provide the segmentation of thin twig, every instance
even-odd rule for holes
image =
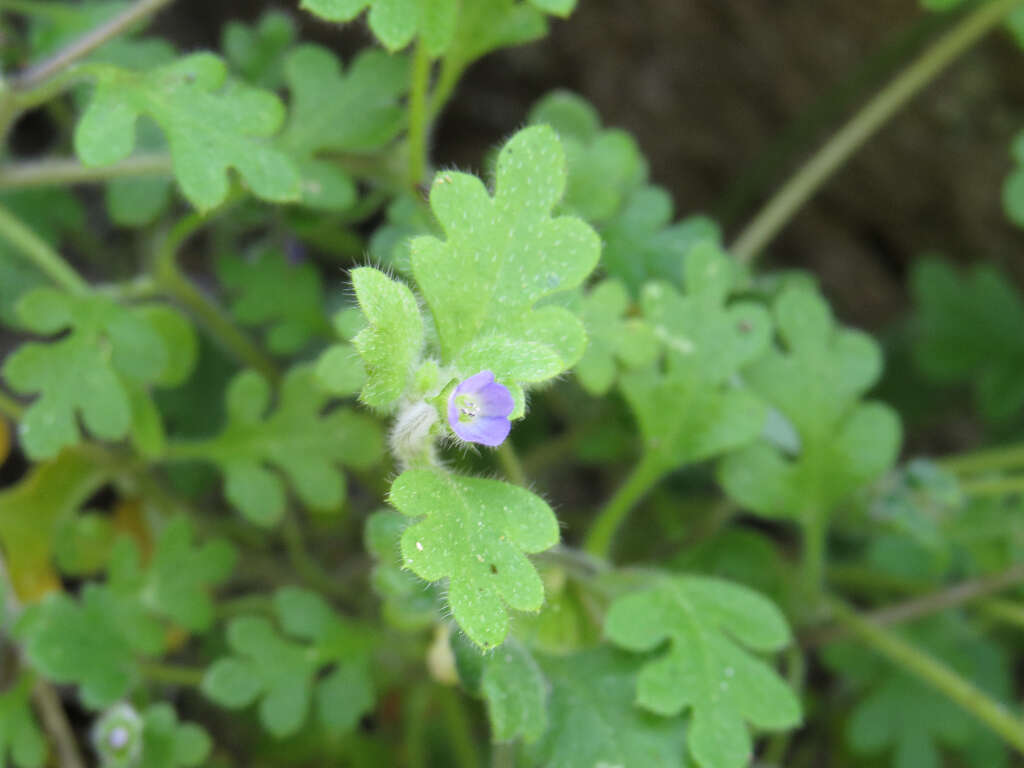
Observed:
[[[0,168],[0,189],[12,189],[49,186],[63,186],[104,181],[115,178],[166,175],[171,173],[171,159],[167,154],[153,153],[134,156],[115,164],[99,167],[89,167],[72,158],[54,158],[37,161],[14,163]]]
[[[45,729],[54,743],[59,758],[58,763],[63,768],[86,768],[86,764],[79,750],[75,736],[68,721],[61,701],[55,689],[47,682],[40,679],[35,683],[32,696]]]
[[[113,38],[170,4],[174,0],[140,0],[103,24],[89,31],[50,57],[10,79],[10,85],[17,90],[29,90],[34,89]]]
[[[1019,564],[995,575],[963,582],[947,589],[865,614],[863,618],[879,626],[885,626],[903,623],[959,606],[1006,589],[1024,582],[1024,564]],[[849,627],[835,626],[809,634],[803,640],[804,647],[816,647],[843,638],[849,634]]]

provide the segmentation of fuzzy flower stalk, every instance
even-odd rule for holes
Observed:
[[[514,400],[508,389],[496,382],[494,374],[487,369],[461,381],[449,395],[447,412],[449,425],[458,437],[465,441],[493,447],[499,446],[507,437],[511,428],[509,417],[514,408]]]

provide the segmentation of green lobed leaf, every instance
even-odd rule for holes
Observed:
[[[376,230],[371,238],[369,246],[371,259],[387,270],[393,270],[404,277],[412,278],[411,252],[410,252],[411,240],[417,236],[430,234],[437,235],[441,234],[429,208],[412,195],[404,194],[396,197],[389,205],[386,212],[386,222]]]
[[[635,676],[640,663],[626,654],[605,647],[566,656],[539,657],[539,663],[543,672],[551,682],[552,690],[548,707],[550,726],[541,740],[525,750],[531,765],[541,765],[551,768],[594,768],[598,766],[635,766],[665,768],[685,768],[686,729],[679,718],[667,719],[650,714],[635,706]]]
[[[615,599],[606,616],[605,631],[613,643],[635,652],[653,651],[668,639],[668,650],[642,666],[637,679],[637,704],[662,716],[674,716],[687,709],[692,713],[687,738],[689,753],[702,768],[738,768],[749,764],[753,753],[747,722],[762,730],[786,730],[801,722],[801,707],[795,694],[769,665],[750,652],[777,652],[793,641],[783,615],[771,602],[745,587],[706,577],[680,576],[662,579],[654,587]]]
[[[485,657],[480,683],[480,688],[487,705],[487,711],[494,741],[506,742],[521,736],[525,743],[533,743],[543,735],[548,726],[547,709],[548,683],[536,662],[526,648],[516,641],[508,640]]]
[[[286,507],[285,487],[280,475],[267,467],[272,466],[287,478],[302,502],[313,510],[330,510],[342,504],[345,493],[344,477],[336,465],[367,467],[377,461],[383,450],[381,430],[373,418],[341,407],[323,414],[330,398],[316,384],[313,365],[305,364],[289,369],[282,383],[277,407],[267,415],[271,392],[268,382],[253,370],[243,371],[232,380],[227,395],[228,422],[222,432],[214,437],[182,444],[176,454],[176,458],[205,460],[217,464],[225,477],[225,496],[246,518],[259,525],[273,525],[281,519]]]
[[[166,648],[164,627],[153,618],[130,596],[119,595],[106,586],[87,583],[77,601],[63,593],[52,593],[41,602],[28,608],[16,625],[15,633],[31,666],[53,682],[78,684],[82,704],[93,709],[104,708],[125,696],[139,680],[139,658],[159,655]]]
[[[109,66],[98,69],[94,95],[74,131],[75,151],[86,166],[104,166],[128,157],[136,143],[135,122],[142,114],[151,117],[165,132],[171,153],[174,173],[184,196],[203,212],[223,203],[228,193],[228,168],[235,168],[255,196],[274,202],[296,201],[300,193],[300,177],[290,159],[266,141],[282,124],[285,110],[274,95],[228,79],[224,61],[210,53],[196,53],[143,73]]]
[[[634,295],[639,294],[644,284],[651,280],[664,280],[676,286],[683,285],[685,257],[694,247],[706,241],[721,246],[722,238],[720,228],[712,219],[699,215],[691,216],[673,224],[673,204],[670,195],[659,187],[646,185],[635,190],[626,199],[623,207],[616,216],[603,225],[600,231],[604,244],[602,252],[602,266],[608,274],[623,280]]]
[[[765,409],[756,397],[733,383],[738,370],[762,354],[769,341],[770,319],[761,306],[746,302],[727,305],[726,300],[735,278],[734,265],[715,247],[706,243],[692,252],[686,262],[687,294],[683,297],[667,282],[648,283],[642,296],[643,315],[664,347],[664,366],[653,364],[623,373],[619,385],[638,421],[643,438],[646,459],[655,471],[663,473],[683,465],[707,459],[754,440],[765,421]]]
[[[363,361],[367,376],[360,397],[363,402],[374,408],[388,409],[405,393],[422,353],[424,342],[424,324],[415,296],[406,285],[371,267],[360,267],[350,272],[357,299],[367,324],[353,339],[353,344]]]
[[[232,297],[230,309],[235,318],[243,325],[255,327],[268,326],[266,341],[271,352],[283,355],[290,355],[305,349],[315,338],[327,335],[330,330],[324,316],[324,293],[321,277],[314,265],[307,263],[291,264],[282,251],[272,248],[259,248],[245,258],[235,255],[222,256],[217,263],[218,277]]]
[[[205,730],[195,723],[180,723],[175,712],[169,704],[161,703],[150,706],[143,715],[143,750],[139,768],[188,768],[204,765],[212,747],[212,742]]]
[[[228,578],[238,558],[236,550],[225,539],[212,539],[198,546],[192,544],[192,526],[185,516],[172,518],[160,532],[154,553],[143,566],[138,548],[127,536],[118,541],[111,556],[109,586],[120,595],[131,595],[153,613],[168,617],[187,630],[202,632],[210,628],[214,619],[214,607],[211,595],[213,587]]]
[[[546,19],[540,10],[525,0],[475,0],[471,3],[461,3],[452,43],[446,57],[455,71],[462,71],[476,60],[498,49],[520,45],[542,38],[547,32]]]
[[[389,509],[374,511],[367,519],[364,530],[365,549],[376,560],[369,579],[374,590],[384,601],[382,611],[385,619],[394,626],[407,631],[413,631],[430,627],[440,622],[442,615],[440,595],[435,587],[424,588],[423,582],[402,566],[401,545],[402,533],[408,525],[408,520],[401,514]]]
[[[280,589],[274,595],[274,613],[286,637],[282,636],[265,617],[244,616],[233,619],[228,626],[228,643],[233,653],[216,661],[206,672],[200,688],[206,696],[227,709],[242,709],[260,699],[260,721],[269,732],[279,738],[296,732],[306,721],[312,698],[316,697],[321,723],[334,731],[350,730],[373,705],[375,694],[369,671],[372,640],[363,627],[336,615],[320,596],[306,590],[288,587]],[[332,671],[325,676],[318,676],[326,667]]]
[[[232,70],[248,82],[257,87],[275,90],[283,85],[286,53],[292,48],[297,36],[296,26],[291,16],[283,12],[272,10],[264,13],[257,23],[250,25],[231,20],[224,28],[221,40],[221,46]]]
[[[431,206],[446,236],[444,240],[432,237],[417,237],[411,245],[413,274],[436,323],[444,363],[456,362],[477,339],[498,333],[515,343],[533,343],[549,347],[561,360],[565,371],[582,357],[586,336],[580,320],[565,308],[551,304],[536,307],[543,299],[579,286],[596,265],[601,244],[595,232],[580,220],[569,216],[551,217],[551,211],[564,194],[566,179],[565,159],[556,135],[549,126],[534,126],[518,132],[501,150],[497,165],[495,194],[492,198],[480,180],[468,174],[443,172],[436,177],[430,193]],[[473,362],[493,371],[501,366],[501,353],[489,360],[477,355]]]
[[[976,405],[986,419],[994,422],[1008,420],[1024,406],[1024,346],[1017,332],[1024,320],[1024,305],[1019,292],[1002,273],[989,266],[979,265],[966,274],[959,274],[949,265],[932,260],[917,263],[911,277],[911,287],[916,307],[915,363],[927,377],[941,383],[971,383]]]
[[[395,138],[401,128],[404,112],[397,101],[407,86],[409,65],[406,58],[372,50],[361,53],[344,73],[336,55],[319,46],[307,44],[294,48],[288,55],[284,66],[290,97],[289,119],[279,142],[298,163],[303,177],[303,200],[309,206],[337,211],[349,207],[356,199],[355,182],[341,168],[321,156],[327,152],[360,153],[379,149]]]
[[[42,768],[47,755],[47,743],[34,715],[31,703],[32,679],[30,675],[23,673],[7,689],[0,693],[0,761],[5,765],[13,765],[19,768]]]
[[[728,493],[745,506],[763,515],[793,517],[804,520],[825,514],[859,488],[877,479],[895,463],[901,432],[898,416],[887,406],[873,402],[861,403],[860,397],[880,376],[882,362],[877,343],[861,332],[836,328],[826,303],[819,295],[805,288],[789,288],[778,297],[774,308],[778,329],[788,353],[775,348],[749,368],[745,376],[749,386],[771,404],[792,424],[800,438],[799,456],[789,457],[765,439],[726,458],[720,467],[719,478]]]
[[[549,125],[557,132],[564,148],[569,172],[566,192],[561,208],[596,224],[611,218],[621,207],[625,198],[647,178],[647,164],[633,137],[625,131],[617,129],[601,129],[599,117],[593,107],[582,98],[568,91],[554,91],[541,99],[530,112],[529,123]]]
[[[946,764],[943,754],[958,752],[967,765],[981,764],[969,759],[974,750],[987,740],[993,748],[984,764],[987,768],[1002,768],[1009,763],[1006,750],[990,732],[951,701],[915,677],[888,664],[860,647],[841,642],[826,647],[821,657],[827,666],[853,684],[860,697],[845,724],[846,743],[855,754],[868,756],[888,754],[891,768],[938,768]],[[1003,702],[1011,699],[1009,662],[1003,649],[980,634],[958,615],[946,613],[899,631],[926,653],[940,660],[990,695]]]
[[[658,355],[659,343],[652,329],[641,318],[627,316],[631,301],[621,281],[610,279],[595,285],[583,299],[582,318],[589,338],[586,350],[574,369],[582,387],[592,395],[604,395],[611,389],[617,379],[619,362],[628,367],[641,367],[652,363]]]
[[[406,516],[419,518],[402,533],[401,548],[404,565],[430,583],[448,578],[447,600],[456,621],[474,643],[486,649],[500,645],[507,635],[509,620],[507,607],[522,611],[539,611],[544,599],[544,586],[525,553],[541,552],[557,544],[559,537],[558,523],[548,504],[525,489],[495,480],[462,477],[434,470],[407,470],[394,481],[389,501]]]
[[[352,21],[369,7],[368,21],[370,28],[381,43],[392,52],[403,48],[418,36],[431,56],[437,56],[445,52],[452,41],[459,12],[458,0],[302,0],[300,7],[328,21],[339,22]]]
[[[77,416],[95,437],[114,441],[125,437],[133,427],[133,402],[149,401],[144,389],[147,385],[173,385],[181,381],[194,363],[196,343],[191,325],[167,307],[126,308],[99,294],[70,295],[44,286],[25,295],[16,307],[23,326],[36,333],[48,335],[70,329],[68,334],[54,341],[25,343],[5,359],[1,373],[14,392],[40,395],[27,410],[20,426],[21,443],[29,456],[36,459],[54,457],[60,449],[80,441]]]

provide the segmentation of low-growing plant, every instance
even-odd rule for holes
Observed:
[[[668,192],[653,184],[637,142],[568,90],[545,95],[475,173],[431,167],[429,135],[468,67],[495,50],[537,40],[576,0],[314,0],[224,29],[222,51],[182,53],[144,28],[169,2],[0,0],[0,320],[5,328],[0,397],[0,542],[3,568],[0,763],[21,767],[404,766],[603,768],[1020,766],[1024,735],[1016,668],[1024,640],[1024,443],[1024,306],[1017,286],[991,266],[962,271],[936,258],[919,262],[910,280],[914,310],[888,346],[914,390],[885,375],[880,341],[839,322],[811,274],[759,267],[755,261],[798,209],[897,109],[985,33],[1003,24],[1024,40],[1024,7],[1019,0],[925,2],[948,27],[795,174],[731,243],[707,216],[675,217]],[[995,447],[930,458],[900,448],[928,400],[940,416],[959,386],[969,391],[977,428]],[[297,13],[334,25],[363,22],[376,42],[344,62],[331,49],[298,40]],[[26,158],[9,141],[27,113],[50,121],[52,154]],[[1009,171],[1003,194],[1009,219],[1024,224],[1024,170]]]

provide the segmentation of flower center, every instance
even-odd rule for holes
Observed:
[[[470,396],[464,394],[456,396],[456,403],[459,413],[459,419],[461,422],[472,421],[479,415],[479,404]]]

